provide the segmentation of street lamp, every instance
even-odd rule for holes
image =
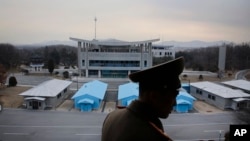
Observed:
[[[77,78],[77,92],[78,90],[78,75],[76,76]]]
[[[0,112],[1,112],[3,108],[1,102],[0,103]]]
[[[219,141],[220,141],[221,137],[222,130],[219,130]]]

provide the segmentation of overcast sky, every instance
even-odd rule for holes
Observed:
[[[97,17],[96,28],[96,33],[97,39],[104,39],[113,38],[128,41],[135,41],[159,38],[163,41],[168,41],[172,40],[181,41],[190,41],[194,40],[211,41],[225,40],[237,43],[246,42],[250,42],[250,0],[0,0],[0,43],[27,44],[53,40],[68,41],[70,37],[80,38],[90,40],[94,39],[95,33],[95,25],[94,18]]]

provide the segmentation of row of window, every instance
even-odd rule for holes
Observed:
[[[208,94],[208,98],[214,100],[215,102],[216,98],[214,95]],[[196,89],[196,94],[202,95],[203,94],[202,90],[198,89]]]
[[[160,56],[164,54],[166,56],[172,56],[172,52],[155,52],[152,54],[157,55],[159,54]]]
[[[202,90],[196,89],[196,93],[202,95]]]
[[[62,95],[62,93],[60,93],[57,95],[57,99],[59,99]],[[66,87],[63,91],[65,94],[67,92],[67,88]]]
[[[208,98],[214,100],[215,102],[216,98],[216,97],[212,95],[208,94]]]
[[[89,66],[102,67],[140,67],[140,61],[111,61],[95,60],[90,60],[89,62]],[[144,67],[148,67],[146,66],[148,65],[146,59],[144,62]],[[82,66],[85,66],[85,60],[82,60]]]
[[[58,99],[63,95],[61,93],[57,95],[57,99]]]

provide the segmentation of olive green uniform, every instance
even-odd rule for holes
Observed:
[[[103,124],[102,133],[102,141],[171,141],[171,139],[165,134],[164,133],[162,124],[160,120],[155,116],[153,111],[150,107],[150,106],[144,103],[137,101],[133,101],[127,108],[119,109],[116,110],[110,113],[106,118]]]

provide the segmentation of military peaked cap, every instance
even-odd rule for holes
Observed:
[[[179,57],[179,58],[160,64],[144,70],[133,73],[130,74],[129,77],[131,81],[139,83],[140,87],[155,88],[162,88],[160,87],[168,88],[177,89],[181,87],[181,82],[180,84],[179,76],[182,72],[184,68],[184,59],[183,57]]]

